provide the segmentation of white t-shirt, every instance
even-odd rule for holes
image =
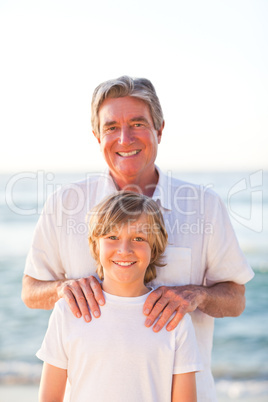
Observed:
[[[48,330],[41,348],[37,353],[37,357],[56,367],[68,370],[68,377],[70,384],[70,402],[138,402],[171,402],[172,375],[201,370],[202,366],[197,347],[194,330],[190,316],[186,315],[176,329],[170,332],[164,330],[156,334],[144,326],[143,305],[148,294],[138,297],[120,297],[105,293],[106,305],[101,308],[101,319],[95,319],[89,324],[82,319],[76,319],[71,312],[66,302],[62,299],[57,303],[50,319]]]
[[[165,175],[158,168],[159,180],[152,198],[157,201],[161,208],[169,238],[169,244],[166,250],[166,267],[157,268],[157,278],[150,284],[154,287],[161,285],[211,285],[219,282],[230,281],[243,284],[253,278],[254,274],[240,249],[224,204],[218,196],[211,190],[172,178],[171,174]],[[86,220],[87,213],[105,197],[115,192],[116,188],[111,176],[107,172],[99,175],[93,175],[89,174],[86,180],[64,187],[48,199],[35,230],[34,239],[26,263],[25,274],[40,280],[52,280],[68,278],[77,278],[95,275],[96,267],[94,259],[90,254],[87,237],[88,231]],[[196,375],[197,383],[198,402],[216,402],[216,396],[213,378],[210,370],[214,323],[214,319],[197,309],[191,315],[195,330],[198,344],[204,366],[204,370]]]

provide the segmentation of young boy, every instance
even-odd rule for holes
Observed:
[[[40,387],[40,402],[63,401],[67,377],[71,385],[70,400],[76,402],[122,402],[168,402],[173,401],[196,402],[195,371],[202,369],[197,349],[193,326],[189,315],[185,316],[175,330],[170,332],[165,330],[155,333],[144,325],[143,305],[151,289],[146,284],[156,277],[156,266],[163,266],[161,259],[167,244],[167,236],[162,215],[156,202],[146,196],[130,192],[118,192],[99,204],[91,214],[89,225],[89,245],[97,264],[97,274],[101,280],[106,302],[101,309],[101,319],[95,319],[89,324],[74,317],[64,299],[58,301],[52,314],[44,341],[37,355],[44,363]]]

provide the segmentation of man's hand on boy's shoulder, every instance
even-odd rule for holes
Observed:
[[[143,311],[147,318],[144,324],[148,327],[152,326],[154,322],[155,324],[153,330],[156,332],[160,331],[169,320],[174,313],[176,314],[168,324],[166,328],[169,331],[173,330],[179,323],[186,313],[194,312],[203,299],[201,287],[193,285],[187,285],[185,286],[162,286],[150,293],[144,305]],[[160,314],[162,316],[158,319]],[[155,322],[158,318],[156,324]]]
[[[91,322],[91,311],[96,319],[101,315],[99,305],[104,305],[105,301],[100,283],[98,281],[94,276],[89,276],[89,277],[77,279],[69,279],[62,282],[59,286],[58,290],[58,294],[59,298],[64,298],[68,304],[73,314],[79,319],[82,315],[86,322]]]

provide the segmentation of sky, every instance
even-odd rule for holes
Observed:
[[[70,0],[0,0],[0,130],[1,134],[0,151],[0,173],[43,170],[48,171],[78,172],[95,171],[105,166],[98,144],[91,131],[90,116],[90,104],[93,90],[100,82],[123,75],[149,78],[154,85],[161,102],[166,124],[156,163],[162,168],[188,171],[216,170],[244,170],[251,171],[268,168],[268,2],[264,0],[165,0],[104,0],[100,1]]]

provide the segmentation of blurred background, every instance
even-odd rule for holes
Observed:
[[[213,356],[213,369],[220,401],[257,401],[268,400],[268,322],[267,318],[268,252],[268,34],[268,3],[264,0],[162,1],[140,0],[124,2],[120,0],[96,2],[90,1],[53,0],[17,1],[0,0],[0,108],[1,112],[0,127],[1,136],[0,159],[0,303],[0,401],[11,401],[15,391],[29,402],[35,401],[41,366],[35,354],[43,338],[50,312],[27,309],[20,300],[21,282],[26,257],[37,221],[47,196],[61,185],[85,178],[87,174],[100,171],[105,167],[97,143],[91,132],[90,119],[90,103],[93,90],[102,81],[125,74],[149,78],[154,84],[162,105],[166,123],[157,163],[164,171],[185,180],[208,186],[220,194],[226,204],[242,248],[256,273],[255,277],[247,286],[247,308],[240,318],[216,319]]]

